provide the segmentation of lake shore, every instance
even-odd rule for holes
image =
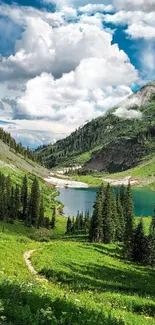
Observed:
[[[44,179],[46,182],[53,185],[57,188],[87,188],[89,187],[87,183],[79,182],[71,180],[70,180],[67,178],[65,179],[52,176],[49,177]]]
[[[123,185],[126,186],[130,183],[131,186],[135,186],[139,184],[137,180],[133,180],[132,181],[131,176],[127,176],[127,177],[121,179],[117,179],[103,178],[103,181],[108,183],[113,186],[119,186]]]
[[[70,177],[61,175],[63,174],[56,173],[56,174],[51,173],[51,177],[50,175],[49,177],[44,179],[47,183],[51,184],[57,188],[86,188],[90,187],[88,183],[79,181],[77,181],[70,179]],[[130,175],[126,177],[121,179],[118,179],[104,178],[100,179],[101,183],[102,181],[110,184],[113,186],[119,186],[123,185],[127,186],[129,183],[130,181],[131,186],[135,186],[139,184],[137,180],[132,180]]]

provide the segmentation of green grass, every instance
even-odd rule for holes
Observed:
[[[56,242],[47,244],[46,248],[42,248],[33,254],[32,261],[38,272],[46,276],[51,284],[55,283],[55,287],[59,290],[63,290],[70,299],[76,302],[79,307],[85,306],[100,313],[107,314],[112,312],[113,317],[119,320],[122,320],[122,324],[155,324],[155,320],[153,318],[155,314],[155,304],[154,300],[155,290],[154,278],[155,274],[151,269],[124,262],[120,256],[120,247],[113,245],[94,244],[75,242]]]
[[[87,176],[83,175],[85,176],[81,175],[81,176],[76,175],[71,178],[76,181],[81,182],[87,183],[90,187],[99,187],[103,182],[103,180],[97,177],[90,175],[85,175]]]
[[[155,325],[155,304],[154,300],[155,294],[154,270],[149,268],[126,262],[121,257],[121,249],[120,245],[90,244],[85,236],[68,236],[64,235],[66,227],[66,218],[58,216],[55,231],[43,229],[28,228],[18,221],[14,225],[6,224],[2,233],[3,225],[0,221],[0,324],[9,325],[60,325],[112,325]],[[33,275],[29,271],[25,263],[23,256],[25,251],[32,250],[36,250],[31,258],[32,263],[38,272],[46,276],[48,282],[43,278],[41,282]],[[145,226],[147,232],[151,218],[144,218]],[[53,240],[47,243],[45,239]]]

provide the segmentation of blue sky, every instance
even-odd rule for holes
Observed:
[[[39,145],[55,141],[67,135],[75,129],[93,118],[105,113],[111,107],[120,103],[128,96],[145,84],[155,78],[155,0],[148,0],[147,5],[145,0],[107,0],[103,1],[95,0],[21,0],[15,1],[0,1],[0,124],[7,130],[19,141],[34,148]],[[125,109],[126,118],[130,118],[130,111]]]

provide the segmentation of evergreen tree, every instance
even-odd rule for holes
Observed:
[[[103,242],[108,244],[114,241],[115,231],[115,227],[113,217],[114,217],[113,212],[112,203],[113,205],[113,194],[110,186],[108,183],[105,193],[105,199],[103,207]]]
[[[103,230],[102,213],[102,202],[101,191],[101,187],[97,192],[96,201],[93,207],[93,213],[90,224],[89,237],[90,241],[95,242],[102,242],[103,238]]]
[[[71,231],[74,235],[75,231],[75,220],[73,216],[72,223]]]
[[[120,198],[120,202],[123,210],[124,219],[126,219],[126,204],[127,194],[126,189],[124,185],[121,185],[120,188],[119,194]]]
[[[20,210],[21,206],[20,197],[20,190],[18,185],[16,185],[14,196],[15,208],[15,214],[14,218],[16,219],[19,218]]]
[[[44,227],[48,229],[50,228],[50,221],[48,217],[44,217]]]
[[[146,250],[147,246],[147,241],[144,232],[143,222],[142,219],[136,228],[134,232],[133,240],[132,257],[132,258],[134,262],[145,263],[146,259],[146,254],[147,254]]]
[[[116,201],[117,211],[117,215],[118,221],[116,229],[116,237],[118,241],[123,241],[124,237],[125,225],[125,221],[124,216],[123,209],[121,204],[120,193],[118,193]]]
[[[129,182],[126,193],[126,220],[125,225],[124,240],[124,244],[123,251],[124,257],[128,259],[132,259],[132,247],[133,243],[134,225],[134,208],[132,196],[131,187]]]
[[[6,177],[5,186],[6,195],[5,199],[6,197],[5,206],[5,218],[7,222],[9,220],[12,207],[11,204],[11,195],[12,185],[10,176],[8,176]]]
[[[10,223],[14,223],[14,219],[16,218],[16,212],[15,197],[15,193],[14,188],[12,185],[11,192],[11,196],[10,201],[11,209],[9,210],[8,221]]]
[[[150,266],[154,267],[155,265],[155,209],[154,207],[154,212],[151,223],[149,232],[148,241],[148,248],[147,261]]]
[[[4,221],[5,217],[5,213],[6,211],[5,206],[6,200],[5,183],[5,179],[4,175],[0,172],[0,220]]]
[[[56,208],[54,207],[53,209],[51,222],[50,225],[50,226],[53,230],[55,228],[56,220]]]
[[[23,179],[21,191],[21,195],[22,209],[22,219],[25,221],[27,217],[28,209],[28,182],[26,174]]]
[[[67,234],[71,234],[72,226],[72,222],[70,217],[68,217],[67,222],[66,228],[66,232]]]
[[[79,231],[81,226],[80,225],[80,214],[78,210],[75,223],[75,231],[78,232]]]
[[[88,233],[90,228],[90,218],[89,211],[86,211],[85,214],[84,223],[84,227],[85,233]]]
[[[29,208],[30,208],[29,214],[30,212],[30,217],[32,224],[34,227],[38,227],[39,218],[40,206],[40,192],[39,183],[37,179],[38,178],[35,178],[32,184],[31,191],[30,200],[30,204]]]
[[[27,213],[25,221],[25,224],[27,227],[31,227],[32,225],[32,206],[31,197],[31,193],[28,197],[27,209]]]
[[[44,225],[44,202],[43,197],[42,195],[40,203],[39,218],[38,226],[43,227]]]
[[[79,221],[80,229],[82,232],[84,225],[84,220],[83,215],[83,211],[82,211],[79,216]]]

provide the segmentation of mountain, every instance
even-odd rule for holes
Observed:
[[[28,148],[24,148],[19,142],[19,144],[11,137],[10,133],[5,132],[1,127],[0,130],[0,171],[1,171],[6,174],[10,174],[15,178],[20,178],[26,173],[28,173],[32,175],[38,176],[42,178],[48,177],[49,173],[49,171],[45,168],[39,164],[37,163],[35,154]]]
[[[83,164],[86,168],[93,169],[100,171],[116,172],[128,169],[137,165],[146,157],[155,153],[155,80],[142,88],[115,107],[111,109],[104,115],[95,119],[78,129],[69,136],[62,140],[57,141],[54,145],[45,146],[37,149],[35,153],[37,157],[45,166],[50,168],[62,165],[64,166],[68,165]]]

